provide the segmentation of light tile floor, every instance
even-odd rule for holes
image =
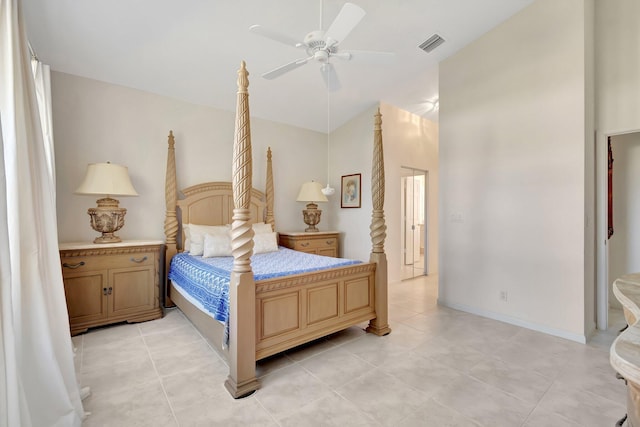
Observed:
[[[597,334],[588,344],[584,345],[436,305],[437,277],[424,277],[389,285],[391,335],[384,337],[373,336],[356,327],[259,363],[257,369],[263,387],[251,397],[233,401],[222,385],[228,371],[225,364],[178,309],[168,310],[163,319],[138,324],[120,325],[94,330],[73,339],[76,346],[76,366],[82,386],[91,386],[92,395],[84,401],[85,410],[90,413],[83,426],[404,426],[566,427],[613,426],[625,413],[625,388],[608,363],[608,348],[625,321],[620,313],[612,311],[612,329]]]

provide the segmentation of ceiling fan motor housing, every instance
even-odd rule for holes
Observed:
[[[324,37],[325,32],[321,30],[317,30],[309,33],[304,37],[304,44],[306,47],[307,54],[315,60],[322,63],[327,63],[331,54],[337,53],[337,47],[335,46],[327,47],[327,43]]]

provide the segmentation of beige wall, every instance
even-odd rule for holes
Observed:
[[[91,229],[86,211],[95,205],[97,197],[72,194],[83,178],[87,163],[108,161],[128,166],[133,184],[140,197],[121,197],[121,206],[128,209],[125,226],[118,234],[125,239],[164,239],[163,226],[165,208],[164,187],[168,131],[172,129],[175,135],[179,189],[205,181],[230,180],[235,113],[188,103],[158,95],[54,71],[52,80],[57,179],[58,233],[60,242],[93,240],[97,233]],[[264,189],[266,148],[273,148],[276,223],[279,230],[303,230],[302,212],[305,203],[295,202],[301,183],[312,180],[327,184],[327,143],[331,144],[329,165],[332,184],[337,191],[327,204],[320,205],[324,212],[319,228],[323,230],[336,229],[343,233],[342,256],[367,260],[371,249],[369,230],[371,215],[370,180],[373,134],[373,107],[334,132],[331,136],[264,120],[252,119],[252,140],[254,159],[254,187]],[[430,195],[434,201],[437,196],[437,124],[388,105],[382,105],[387,171],[387,199],[385,206],[388,224],[387,251],[389,255],[389,276],[393,282],[400,278],[399,196],[396,190],[401,164],[430,170]],[[340,209],[340,175],[361,173],[365,195],[360,209]],[[432,203],[430,246],[437,248],[436,205]],[[437,250],[433,249],[430,264],[437,265]]]
[[[589,54],[584,44],[590,31],[589,8],[582,0],[539,0],[442,63],[440,69],[440,277],[439,300],[443,304],[580,341],[586,340],[585,309],[585,140],[591,137],[586,96],[589,83]],[[507,301],[500,301],[500,292],[507,292]]]
[[[90,241],[98,234],[90,228],[87,208],[95,206],[96,197],[73,194],[83,178],[88,163],[109,161],[127,166],[134,186],[140,197],[121,197],[121,206],[127,208],[126,224],[119,234],[123,239],[164,239],[163,226],[165,209],[164,188],[168,131],[172,129],[175,135],[179,189],[205,181],[230,181],[235,113],[192,104],[137,90],[57,72],[52,72],[53,115],[56,158],[58,231],[60,241]],[[252,141],[254,160],[254,187],[264,189],[267,146],[272,146],[275,189],[275,207],[277,227],[281,230],[288,229],[302,230],[303,224],[300,203],[295,202],[300,186],[304,181],[313,179],[324,182],[326,175],[326,135],[264,120],[252,119]]]
[[[640,130],[640,2],[636,0],[595,1],[596,21],[596,50],[597,54],[596,71],[597,128],[599,132],[619,132],[631,130]]]
[[[430,252],[429,265],[431,274],[437,274],[438,256],[437,204],[438,190],[438,124],[384,103],[381,105],[385,168],[385,217],[387,228],[387,235],[385,246],[388,261],[389,281],[392,283],[400,280],[401,255],[400,179],[402,165],[429,171],[429,197],[432,202],[428,214],[430,231],[428,244]],[[370,188],[374,117],[377,107],[372,107],[335,131],[330,136],[330,157],[329,165],[333,179],[331,183],[336,189],[336,195],[332,196],[327,208],[332,223],[341,231],[349,231],[344,235],[342,253],[345,257],[361,259],[367,259],[371,250],[371,243],[368,225],[371,221],[371,199]],[[361,172],[363,192],[362,207],[358,209],[340,209],[340,176]]]
[[[335,229],[342,232],[341,251],[341,257],[368,260],[371,250],[370,228],[372,207],[371,194],[371,170],[373,143],[374,114],[378,106],[372,106],[330,134],[329,139],[329,167],[331,180],[330,184],[336,189],[335,195],[329,197],[329,203],[324,207]],[[360,173],[362,189],[361,208],[341,208],[341,176]],[[393,268],[389,266],[389,277],[394,275]],[[384,148],[386,154],[388,147],[385,143]],[[389,206],[385,201],[385,211]],[[383,129],[385,125],[383,117]]]
[[[427,261],[429,274],[436,275],[438,271],[438,137],[438,124],[390,105],[382,103],[381,108],[383,115],[383,135],[387,148],[385,153],[386,177],[386,212],[388,224],[388,239],[387,248],[389,264],[395,267],[395,272],[400,270],[402,263],[402,228],[400,183],[402,174],[401,167],[405,166],[428,171],[429,182],[427,191],[428,201],[427,221],[428,239],[427,243],[428,257]]]

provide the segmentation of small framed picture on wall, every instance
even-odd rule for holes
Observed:
[[[341,208],[361,208],[361,174],[352,174],[348,175],[342,176],[341,183]]]

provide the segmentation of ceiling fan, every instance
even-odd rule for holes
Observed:
[[[262,77],[266,79],[273,79],[313,61],[320,63],[320,71],[329,90],[336,90],[340,88],[340,82],[331,61],[334,58],[345,60],[384,60],[391,59],[394,54],[389,52],[365,51],[341,51],[338,46],[360,22],[366,13],[363,9],[352,3],[345,3],[341,10],[326,31],[322,30],[315,30],[308,33],[301,41],[280,32],[257,25],[250,26],[249,30],[254,33],[284,44],[305,50],[307,56],[285,64],[263,74]],[[322,28],[322,18],[319,26]],[[322,2],[321,4],[321,16],[322,14]]]

